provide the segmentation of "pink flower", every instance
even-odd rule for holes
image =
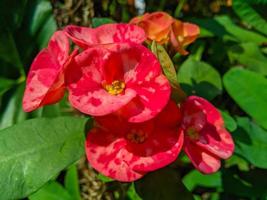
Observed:
[[[179,132],[185,134],[184,143],[184,150],[192,162],[195,167],[200,171],[207,174],[215,172],[220,168],[220,159],[225,159],[229,158],[232,154],[234,150],[234,144],[231,136],[224,127],[224,122],[219,111],[211,104],[206,100],[200,97],[195,96],[191,96],[181,105],[182,117],[182,123]]]
[[[70,61],[75,54],[77,54],[77,51],[74,51],[70,57],[69,54],[69,44],[68,39],[65,34],[61,31],[56,31],[50,40],[47,48],[44,49],[37,55],[32,64],[27,78],[26,87],[24,94],[23,101],[23,109],[27,112],[32,111],[44,105],[50,104],[54,103],[58,101],[63,97],[65,89],[64,82],[64,75],[63,71]]]
[[[131,42],[136,43],[140,43],[140,44],[146,40],[146,36],[144,31],[140,28],[137,26],[129,24],[105,24],[94,29],[92,28],[77,26],[72,25],[66,26],[64,30],[68,36],[72,39],[74,43],[83,48],[94,47],[92,46],[103,45],[107,45],[117,43],[126,43]]]
[[[91,166],[100,172],[107,176],[120,181],[130,182],[138,179],[148,172],[156,170],[165,166],[173,162],[177,157],[181,149],[183,142],[183,133],[178,133],[178,124],[180,120],[180,112],[175,103],[170,101],[170,102],[160,114],[151,120],[141,123],[130,123],[116,115],[110,115],[103,117],[97,117],[95,127],[88,134],[86,142],[86,150],[87,158]]]
[[[142,122],[150,119],[156,116],[166,105],[170,97],[170,84],[162,73],[159,62],[153,54],[148,49],[141,45],[134,43],[122,43],[111,45],[108,49],[100,47],[89,48],[77,55],[66,71],[66,80],[69,91],[69,100],[73,107],[84,113],[94,116],[102,116],[115,112],[128,119],[129,122]]]

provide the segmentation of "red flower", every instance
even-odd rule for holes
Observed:
[[[72,25],[66,26],[64,30],[68,36],[72,39],[74,43],[83,48],[86,48],[99,45],[107,45],[117,43],[126,43],[131,42],[136,43],[140,43],[140,44],[146,40],[146,36],[143,30],[137,26],[129,24],[105,24],[94,29],[92,28],[77,26]]]
[[[135,24],[143,28],[146,33],[149,43],[153,40],[161,44],[164,44],[170,42],[174,49],[182,55],[186,55],[188,52],[184,48],[191,43],[195,41],[200,31],[198,26],[194,24],[190,23],[185,23],[181,21],[175,19],[167,13],[163,12],[155,12],[151,13],[147,13],[141,16],[133,18],[130,22],[131,24]]]
[[[160,114],[151,120],[141,123],[129,123],[119,116],[111,115],[96,118],[96,126],[88,134],[86,142],[86,152],[89,163],[97,170],[107,176],[120,181],[133,181],[138,179],[148,172],[164,167],[174,161],[177,157],[181,149],[183,142],[183,133],[178,133],[178,124],[180,120],[180,112],[175,103],[170,101],[170,102]]]
[[[170,86],[168,81],[162,74],[159,62],[153,54],[146,48],[141,45],[132,43],[111,45],[109,49],[103,48],[89,48],[77,55],[66,72],[66,79],[69,91],[69,101],[74,107],[84,113],[94,116],[102,116],[116,112],[128,119],[131,122],[140,122],[151,119],[160,112],[168,102],[170,95]]]
[[[23,109],[27,112],[32,111],[44,105],[50,104],[54,103],[58,101],[63,97],[65,88],[64,85],[64,75],[63,73],[64,69],[69,62],[73,56],[77,54],[77,51],[74,51],[70,57],[69,54],[69,44],[68,39],[65,34],[61,31],[56,31],[50,40],[47,48],[44,49],[37,55],[32,64],[27,78],[26,87],[24,94],[23,101]]]
[[[181,105],[182,115],[183,117],[181,126],[179,130],[180,133],[184,133],[185,137],[184,142],[184,150],[192,162],[195,167],[200,171],[207,174],[215,172],[220,168],[220,159],[225,159],[229,158],[232,154],[234,150],[234,144],[231,136],[224,127],[224,122],[219,111],[211,104],[203,98],[195,96],[191,96]]]

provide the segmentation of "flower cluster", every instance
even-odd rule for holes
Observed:
[[[68,98],[71,105],[82,113],[94,116],[94,125],[88,134],[86,142],[86,152],[89,163],[97,170],[107,176],[120,181],[133,181],[139,179],[147,173],[165,166],[175,161],[182,149],[183,149],[197,169],[204,173],[211,173],[217,171],[220,166],[220,159],[226,159],[231,156],[234,146],[231,136],[224,127],[224,122],[218,110],[207,101],[199,97],[191,96],[178,103],[171,99],[171,85],[161,70],[161,66],[155,55],[141,43],[154,40],[162,44],[170,42],[176,50],[183,54],[187,53],[183,47],[195,40],[199,31],[196,25],[180,22],[162,11],[135,18],[128,24],[106,24],[94,29],[90,28],[71,25],[66,27],[61,31],[56,31],[50,40],[47,48],[42,50],[36,57],[30,69],[23,100],[23,107],[25,111],[30,112],[42,106],[58,102],[64,95],[65,91],[68,91]],[[76,45],[75,49],[70,53],[69,39]]]

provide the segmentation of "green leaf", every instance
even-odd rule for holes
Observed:
[[[12,33],[8,29],[2,30],[2,28],[0,28],[0,59],[9,64],[10,67],[15,67],[13,68],[18,69],[22,76],[23,74],[24,76],[24,71],[22,62],[21,61],[19,53]]]
[[[253,122],[251,121],[247,118],[237,118],[237,120],[238,128],[234,131],[232,135],[234,139],[236,145],[235,150],[236,153],[247,160],[252,164],[258,167],[267,169],[267,131],[263,129]]]
[[[207,187],[211,187],[220,188],[222,184],[221,179],[221,173],[219,172],[213,173],[215,174],[205,175],[201,174],[200,172],[196,170],[193,170],[187,174],[183,177],[183,182],[185,186],[186,186],[188,190],[192,191],[198,186]]]
[[[214,35],[221,38],[226,41],[243,42],[249,42],[247,41],[253,42],[257,44],[261,44],[265,42],[266,42],[267,38],[260,34],[254,32],[250,30],[247,30],[238,26],[233,22],[229,16],[221,15],[223,16],[218,16],[214,18],[200,19],[201,18],[193,19],[192,21],[197,24],[201,27],[202,34],[204,34],[204,36],[212,36]]]
[[[60,184],[54,181],[47,184],[35,193],[29,197],[29,200],[74,200],[65,188]]]
[[[249,71],[241,68],[233,68],[227,72],[224,76],[223,81],[226,89],[229,94],[235,101],[243,110],[257,121],[262,127],[267,128],[267,89],[266,91],[267,85],[267,79],[263,76],[254,72]]]
[[[169,81],[170,81],[171,85],[175,88],[179,88],[179,84],[177,80],[177,77],[175,68],[171,59],[166,51],[164,47],[158,44],[157,44],[154,40],[151,47],[152,52],[155,54],[158,59],[160,63],[164,73]]]
[[[7,104],[2,107],[4,108],[2,111],[0,117],[0,129],[2,129],[10,126],[16,123],[18,123],[25,120],[27,117],[27,113],[24,112],[22,108],[22,97],[24,92],[25,86],[25,84],[22,84],[18,86],[12,95],[8,100]]]
[[[142,200],[137,193],[135,189],[135,187],[133,183],[132,183],[127,191],[127,199],[130,200]]]
[[[135,186],[136,190],[140,197],[144,200],[178,200],[176,199],[185,200],[192,200],[193,198],[192,194],[186,189],[181,180],[177,171],[173,169],[166,167],[150,173],[146,175],[141,179],[135,182]]]
[[[92,18],[92,27],[95,28],[102,25],[107,24],[116,23],[113,19],[107,18],[98,18],[94,17],[96,18]]]
[[[252,6],[247,0],[234,0],[233,3],[233,9],[240,18],[245,21],[249,24],[253,26],[256,30],[266,35],[267,35],[267,21],[263,18],[261,16]],[[253,3],[255,2],[251,1],[249,2],[253,2]]]
[[[8,90],[15,84],[15,80],[14,82],[13,80],[0,77],[0,96],[2,95]]]
[[[237,64],[235,63],[241,64],[247,69],[260,73],[264,75],[267,75],[267,57],[264,56],[261,51],[257,44],[253,43],[240,43],[242,44],[235,45],[231,47],[228,51],[229,59],[230,57],[231,62]]]
[[[99,173],[97,176],[98,179],[105,183],[111,182],[114,181],[114,180],[108,177],[103,175],[104,174]]]
[[[79,179],[76,165],[72,165],[67,171],[65,176],[64,183],[65,187],[68,191],[71,196],[72,196],[72,200],[79,200],[81,199],[80,195],[79,184]]]
[[[230,115],[227,111],[220,111],[224,120],[225,124],[225,126],[228,130],[232,132],[233,131],[237,128],[237,125],[235,121]]]
[[[25,197],[38,189],[60,172],[62,170],[79,159],[84,153],[84,127],[87,120],[83,118],[65,117],[53,118],[41,118],[29,120],[0,131],[0,189],[1,187],[0,199],[17,199]]]
[[[178,80],[180,81],[181,87],[185,90],[188,95],[196,95],[201,96],[209,100],[210,100],[222,93],[222,87],[220,75],[213,67],[206,63],[201,61],[194,60],[194,59],[189,57],[182,65],[179,70],[178,75]]]

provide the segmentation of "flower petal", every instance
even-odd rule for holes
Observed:
[[[205,174],[210,174],[215,172],[219,169],[221,164],[219,158],[213,155],[198,147],[190,140],[185,140],[184,149],[185,152],[192,162],[192,163],[196,169]]]
[[[200,137],[198,141],[196,141],[196,144],[211,153],[217,156],[218,157],[225,159],[229,158],[233,153],[234,149],[234,143],[230,134],[225,130],[227,129],[222,128],[218,130],[213,126],[209,125],[207,125],[200,133]]]
[[[105,132],[99,129],[94,129],[89,132],[87,137],[86,144],[86,152],[87,158],[91,166],[106,176],[110,177],[119,181],[128,182],[134,181],[142,177],[145,173],[139,173],[132,170],[130,166],[123,160],[128,160],[132,155],[125,148],[126,142],[124,138],[117,138],[113,136],[115,135],[108,133],[110,132]]]
[[[170,85],[167,79],[163,75],[159,75],[159,76],[155,78],[149,83],[143,83],[142,85],[136,86],[132,86],[131,88],[136,91],[138,97],[140,102],[142,105],[141,109],[142,108],[143,109],[138,112],[135,110],[130,110],[134,107],[130,106],[127,107],[127,105],[123,108],[125,113],[125,110],[127,110],[127,117],[129,122],[140,122],[148,120],[154,118],[157,114],[161,112],[162,110],[167,104],[169,100],[171,91]]]
[[[107,61],[110,54],[107,49],[99,48],[92,48],[87,50],[76,56],[75,61],[71,63],[66,72],[66,80],[69,91],[69,99],[72,106],[84,113],[95,116],[100,116],[109,114],[116,111],[129,102],[136,96],[136,92],[130,88],[126,88],[124,92],[120,94],[116,95],[111,95],[104,89],[103,85],[104,75],[103,71],[107,65]]]
[[[32,64],[27,78],[26,87],[24,94],[23,101],[23,107],[24,111],[29,112],[34,110],[38,108],[43,105],[54,103],[58,101],[63,97],[64,93],[64,80],[63,75],[64,65],[69,59],[68,53],[69,49],[69,43],[67,38],[62,31],[57,31],[51,38],[47,49],[44,49],[37,55]]]
[[[135,24],[139,26],[144,29],[149,40],[154,40],[160,43],[165,43],[168,39],[169,33],[171,29],[171,25],[173,22],[173,18],[168,14],[164,12],[154,12],[152,13],[146,13],[145,15],[134,18],[130,21],[130,23]]]
[[[169,129],[166,127],[161,129],[156,128],[153,133],[145,143],[141,144],[131,144],[127,145],[129,151],[133,153],[134,155],[131,160],[127,161],[128,165],[132,167],[133,170],[140,172],[147,172],[156,170],[165,166],[171,163],[176,160],[180,152],[183,145],[183,140],[184,138],[183,133],[178,133],[176,129]]]
[[[73,40],[73,42],[83,48],[100,45],[116,43],[125,43],[130,42],[137,43],[141,43],[146,40],[146,36],[143,30],[137,26],[130,24],[105,24],[94,29],[85,27],[76,26],[72,25],[65,27],[65,31],[69,37]]]

